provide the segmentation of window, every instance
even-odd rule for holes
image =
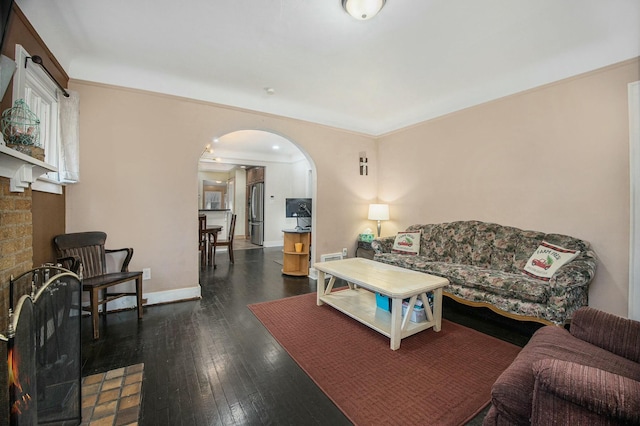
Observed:
[[[14,76],[13,93],[13,101],[24,99],[29,108],[40,120],[40,143],[45,152],[45,162],[59,169],[60,165],[59,126],[59,107],[57,95],[57,87],[41,67],[26,60],[31,56],[21,45],[16,45],[16,60],[17,68]],[[58,193],[62,193],[60,176],[58,172],[49,172],[38,179],[31,187],[35,190]]]

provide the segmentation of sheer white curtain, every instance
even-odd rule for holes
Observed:
[[[64,97],[60,92],[58,95],[60,126],[60,151],[59,178],[62,183],[77,183],[79,179],[79,93],[72,91],[68,91],[70,97]]]

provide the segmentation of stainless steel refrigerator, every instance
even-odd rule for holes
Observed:
[[[259,245],[263,245],[264,239],[264,183],[257,183],[249,185],[249,217],[250,239],[251,243]]]

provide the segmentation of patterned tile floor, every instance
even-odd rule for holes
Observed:
[[[143,378],[144,364],[141,363],[82,378],[82,421],[81,426],[114,426],[137,425],[140,411],[142,383]]]

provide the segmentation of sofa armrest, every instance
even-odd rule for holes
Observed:
[[[535,379],[531,421],[532,425],[561,424],[640,424],[640,382],[593,367],[556,359],[544,359],[533,363],[533,371]]]
[[[574,260],[564,265],[553,275],[549,281],[549,285],[552,290],[556,289],[560,291],[565,291],[565,289],[574,287],[587,286],[595,276],[596,266],[596,262],[595,258],[584,258],[586,259]]]
[[[631,360],[640,363],[640,322],[620,317],[603,311],[588,307],[584,307],[579,309],[574,313],[570,329],[571,334],[577,338],[602,348],[615,354]]]
[[[372,249],[375,251],[375,254],[390,253],[392,252],[393,245],[395,240],[395,236],[391,236],[389,237],[385,237],[374,239],[371,244]]]

